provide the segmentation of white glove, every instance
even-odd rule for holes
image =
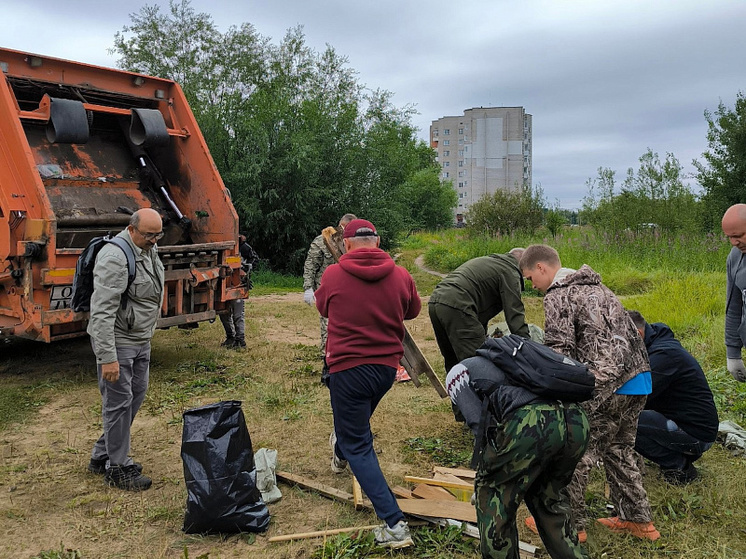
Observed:
[[[315,301],[314,290],[312,289],[308,289],[304,291],[304,302],[309,305],[313,305]]]
[[[731,374],[736,381],[741,382],[746,382],[746,367],[742,359],[735,359],[727,358],[727,369]]]

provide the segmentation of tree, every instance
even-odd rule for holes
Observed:
[[[420,172],[437,170],[433,151],[418,139],[411,123],[412,107],[396,108],[391,102],[391,93],[380,90],[369,91],[359,83],[346,58],[329,46],[320,54],[307,45],[302,27],[292,28],[276,46],[256,33],[249,23],[220,33],[209,15],[195,13],[188,0],[170,1],[168,14],[162,14],[157,6],[146,6],[131,16],[132,24],[116,34],[113,52],[120,54],[120,67],[173,79],[182,85],[234,204],[251,243],[277,270],[300,272],[309,242],[326,226],[336,224],[343,213],[352,212],[372,220],[382,235],[383,246],[389,246],[397,237],[421,223],[441,223],[442,207],[449,200]],[[422,191],[439,194],[432,214],[411,204],[411,195],[423,199]]]
[[[705,118],[708,124],[707,140],[709,149],[703,153],[704,162],[694,160],[693,164],[697,170],[697,179],[705,191],[703,198],[703,221],[705,226],[710,227],[718,225],[723,214],[730,205],[746,201],[746,98],[743,92],[738,92],[734,109],[729,108],[721,101],[716,112],[705,111]]]
[[[613,233],[645,230],[652,225],[667,232],[688,231],[694,230],[697,226],[698,204],[696,197],[684,182],[681,174],[682,166],[672,153],[667,153],[665,160],[661,162],[658,154],[649,149],[639,158],[640,166],[636,171],[629,167],[619,193],[616,192],[613,169],[599,168],[597,178],[587,180],[588,194],[584,199],[581,215],[583,221],[601,230]]]
[[[557,207],[547,210],[544,215],[544,225],[555,240],[558,233],[567,222],[566,218],[561,209],[557,205]]]
[[[542,222],[544,204],[543,191],[539,185],[533,190],[530,185],[525,185],[516,190],[498,189],[492,194],[486,194],[469,208],[466,218],[470,231],[480,234],[486,234],[491,236],[508,235],[517,231],[532,232],[540,226]]]
[[[411,221],[409,225],[409,230],[418,230],[425,229],[432,230],[450,226],[453,222],[453,209],[457,204],[458,198],[451,181],[440,181],[438,168],[426,168],[411,175],[401,190],[401,195],[410,208],[410,215]]]

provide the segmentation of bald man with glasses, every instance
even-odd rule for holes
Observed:
[[[102,397],[103,433],[93,447],[88,470],[93,473],[102,474],[107,485],[126,490],[139,491],[148,489],[153,481],[142,473],[142,467],[130,457],[130,433],[131,425],[145,397],[149,381],[150,341],[155,331],[164,293],[164,268],[157,254],[156,243],[163,235],[161,216],[154,210],[145,207],[134,213],[127,228],[117,235],[129,244],[135,256],[136,276],[129,288],[127,258],[122,249],[111,243],[104,245],[97,255],[93,272],[94,286],[90,304],[90,316],[87,330],[96,357],[99,387]]]

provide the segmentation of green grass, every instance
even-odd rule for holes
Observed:
[[[251,277],[253,284],[251,295],[255,296],[273,293],[283,293],[302,290],[303,284],[303,278],[299,276],[286,275],[277,273],[262,267],[252,273]]]
[[[556,237],[519,235],[503,236],[498,238],[470,237],[468,230],[451,230],[439,235],[424,233],[411,236],[401,247],[405,250],[424,250],[425,263],[430,267],[442,272],[448,272],[471,258],[492,253],[504,253],[515,247],[539,243],[549,244],[559,251],[564,266],[576,268],[587,262],[608,281],[607,275],[634,271],[636,275],[643,272],[674,271],[685,272],[718,271],[722,269],[730,247],[724,237],[711,234],[705,235],[690,234],[666,237],[653,232],[621,234],[615,235],[597,234],[588,229],[567,227]]]

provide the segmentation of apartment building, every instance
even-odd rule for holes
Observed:
[[[431,146],[437,151],[437,160],[441,167],[441,179],[451,180],[459,196],[457,214],[463,214],[471,204],[477,201],[486,193],[492,193],[499,189],[519,189],[524,183],[532,185],[532,116],[526,113],[524,107],[480,107],[465,110],[463,116],[447,116],[431,122],[430,133]]]

